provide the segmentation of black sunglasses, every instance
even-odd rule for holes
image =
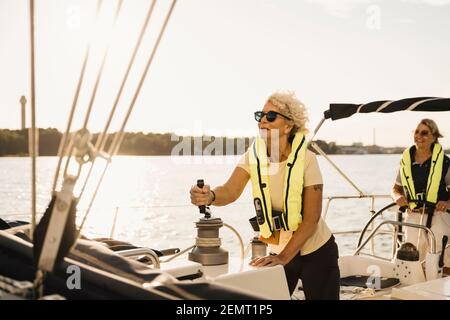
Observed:
[[[254,114],[255,120],[258,122],[260,122],[265,115],[268,122],[272,122],[276,120],[277,116],[279,115],[289,120],[293,120],[292,119],[282,114],[275,111],[270,111],[266,113],[267,112],[260,111],[256,111]]]
[[[415,130],[414,133],[416,135],[418,134],[423,137],[428,136],[428,134],[431,132],[427,130],[418,131],[420,130]]]

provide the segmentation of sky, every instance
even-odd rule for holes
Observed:
[[[157,132],[174,132],[181,135],[211,135],[248,136],[256,134],[256,123],[253,118],[253,112],[262,108],[268,96],[278,90],[293,90],[309,111],[309,128],[314,129],[330,103],[358,103],[423,96],[450,97],[450,0],[179,0],[144,84],[127,127],[127,131]],[[117,22],[113,26],[113,17],[117,0],[104,0],[98,19],[95,24],[95,0],[37,0],[35,21],[36,35],[36,94],[37,126],[65,130],[87,44],[91,43],[90,57],[72,128],[81,128],[101,58],[108,46],[108,57],[88,128],[95,133],[103,128],[114,101],[151,0],[125,0]],[[29,10],[27,0],[0,0],[0,128],[20,128],[20,96],[25,95],[30,102]],[[326,121],[316,138],[341,144],[357,142],[387,146],[406,146],[412,144],[412,132],[420,119],[427,117],[435,120],[446,138],[440,140],[446,149],[450,146],[450,112],[437,113],[401,112],[393,114],[356,115],[350,118],[333,122]],[[168,0],[158,1],[111,128],[117,129],[130,102],[169,4]]]

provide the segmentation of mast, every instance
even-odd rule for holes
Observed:
[[[31,87],[30,85],[31,93],[31,131],[30,138],[29,151],[31,158],[31,177],[32,181],[31,200],[31,225],[30,235],[31,239],[36,225],[36,150],[36,130],[35,107],[36,102],[35,91],[35,48],[34,25],[34,8],[34,0],[29,0],[30,16],[30,47]]]

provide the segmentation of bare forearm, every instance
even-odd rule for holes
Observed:
[[[237,166],[226,183],[211,190],[209,185],[205,185],[202,189],[195,185],[191,187],[190,191],[191,203],[197,206],[202,205],[207,205],[224,206],[230,203],[235,201],[240,195],[244,189],[250,177],[248,173],[243,169]]]
[[[404,196],[403,189],[403,188],[397,185],[394,185],[391,191],[391,196],[394,200],[395,201],[399,198],[403,196]]]
[[[212,204],[212,205],[217,206],[224,206],[229,204],[235,201],[237,199],[236,198],[232,191],[228,190],[230,189],[223,185],[215,188],[213,190],[215,194],[215,199]]]
[[[303,197],[304,210],[303,211],[303,220],[284,249],[279,255],[282,260],[287,263],[298,254],[298,253],[303,247],[306,242],[315,232],[321,216],[322,206],[322,195],[323,185],[315,185],[304,188]]]
[[[237,200],[243,191],[247,183],[250,178],[249,174],[243,169],[239,167],[236,167],[231,176],[226,183],[213,189],[215,195],[215,199],[212,204],[216,206],[224,206],[229,204]]]
[[[317,227],[317,223],[311,222],[302,222],[286,246],[279,255],[281,259],[285,261],[289,261],[293,259],[298,253],[301,249],[305,243],[314,233]]]

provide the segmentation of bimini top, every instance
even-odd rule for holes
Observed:
[[[357,113],[370,113],[374,112],[389,113],[400,111],[424,111],[426,112],[433,111],[437,112],[442,111],[450,111],[450,98],[426,97],[418,97],[416,98],[410,98],[392,101],[388,100],[380,101],[376,101],[364,104],[358,104],[336,103],[330,104],[329,110],[324,111],[324,115],[325,119],[337,120],[349,117]]]

